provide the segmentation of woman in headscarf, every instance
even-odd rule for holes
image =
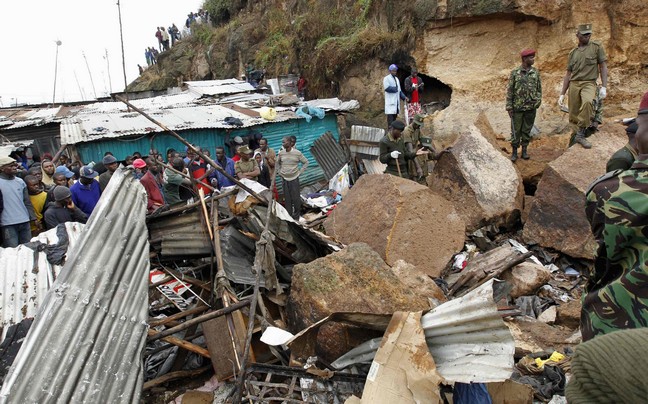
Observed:
[[[266,162],[261,153],[258,151],[254,153],[254,158],[258,163],[260,170],[260,174],[258,178],[258,182],[264,186],[269,188],[271,184],[270,172],[269,167]]]

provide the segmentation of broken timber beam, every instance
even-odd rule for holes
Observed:
[[[167,336],[156,338],[162,333],[152,329],[149,329],[148,332],[149,338],[155,338],[155,340],[162,338],[163,341],[170,343],[209,359],[210,357],[208,350],[197,345],[191,343],[179,338],[171,336]]]
[[[144,383],[143,390],[147,390],[165,383],[170,381],[185,378],[192,378],[208,371],[210,368],[209,366],[205,366],[200,368],[192,370],[184,370],[173,372],[168,373],[158,378],[150,380]]]
[[[214,311],[208,313],[186,321],[180,325],[152,335],[149,334],[148,342],[151,342],[171,335],[179,331],[185,330],[195,324],[199,324],[214,318],[216,318],[240,309],[249,305],[250,305],[250,299],[244,299],[226,308]]]

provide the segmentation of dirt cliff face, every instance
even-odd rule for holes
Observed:
[[[189,40],[180,42],[156,68],[146,72],[131,88],[138,89],[163,88],[183,80],[218,79],[239,76],[246,61],[267,69],[270,77],[300,71],[308,78],[311,98],[335,96],[360,100],[361,109],[350,122],[384,126],[382,80],[390,63],[400,65],[399,76],[403,81],[414,65],[418,68],[426,84],[422,102],[432,105],[425,130],[433,132],[438,143],[449,144],[472,124],[481,112],[496,133],[508,134],[510,124],[505,109],[506,87],[510,71],[520,63],[519,51],[530,47],[537,50],[536,63],[543,81],[543,102],[535,122],[543,134],[560,133],[568,129],[568,118],[556,105],[566,67],[568,53],[576,44],[576,26],[585,22],[593,24],[592,40],[602,43],[608,55],[609,82],[604,114],[607,118],[634,114],[641,96],[648,88],[648,6],[644,0],[423,0],[409,1],[393,0],[321,1],[297,0],[285,1],[260,0],[235,3],[240,7],[230,11],[228,19],[211,31],[202,28]]]
[[[456,1],[438,2],[434,21],[428,21],[419,34],[412,55],[422,73],[440,80],[452,88],[452,97],[448,109],[437,112],[431,126],[436,136],[449,142],[474,121],[480,111],[484,112],[496,133],[508,133],[510,124],[505,108],[506,87],[510,70],[520,63],[519,52],[525,48],[537,49],[536,66],[540,71],[543,82],[543,103],[538,112],[536,123],[543,134],[562,132],[567,128],[567,115],[559,111],[557,101],[565,72],[568,52],[576,46],[576,26],[582,23],[593,23],[592,40],[602,43],[608,55],[609,83],[604,116],[634,115],[641,95],[648,89],[648,49],[645,45],[648,35],[648,5],[640,0],[595,2],[550,0],[546,1],[521,0],[513,2],[466,1],[460,3],[468,4],[457,14]]]

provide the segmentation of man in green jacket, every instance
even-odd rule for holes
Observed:
[[[511,161],[516,161],[518,157],[518,147],[522,145],[522,159],[529,159],[527,148],[530,141],[530,133],[533,127],[537,110],[541,104],[542,96],[542,90],[540,74],[537,69],[533,66],[535,59],[535,50],[531,49],[526,49],[521,52],[522,64],[511,71],[507,90],[506,109],[512,121],[512,133],[511,140],[512,150]]]
[[[409,161],[420,155],[426,155],[430,152],[421,148],[416,151],[410,151],[406,148],[402,133],[406,126],[400,120],[396,120],[391,123],[388,133],[379,141],[379,161],[388,165],[384,173],[405,178],[408,178],[408,167],[405,161]]]

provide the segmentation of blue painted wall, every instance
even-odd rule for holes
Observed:
[[[263,137],[267,139],[270,147],[277,151],[281,149],[281,141],[283,137],[293,135],[297,137],[297,149],[301,151],[309,161],[309,166],[307,170],[300,178],[301,185],[310,185],[325,178],[323,172],[310,152],[310,148],[316,140],[327,131],[331,132],[337,141],[339,137],[336,116],[328,113],[323,119],[313,118],[310,123],[303,119],[293,119],[285,122],[269,123],[248,128],[231,130],[228,136],[228,131],[224,129],[195,129],[178,131],[178,134],[194,145],[208,148],[213,158],[216,146],[225,146],[226,141],[236,136],[243,136],[253,133],[262,133]],[[122,159],[136,151],[146,156],[151,147],[157,148],[165,157],[167,148],[173,148],[183,153],[186,147],[168,133],[157,133],[151,144],[151,137],[147,135],[132,139],[118,138],[103,138],[93,142],[79,143],[75,145],[84,162],[100,161],[106,151],[112,152],[117,159]],[[226,146],[227,153],[232,154]]]

